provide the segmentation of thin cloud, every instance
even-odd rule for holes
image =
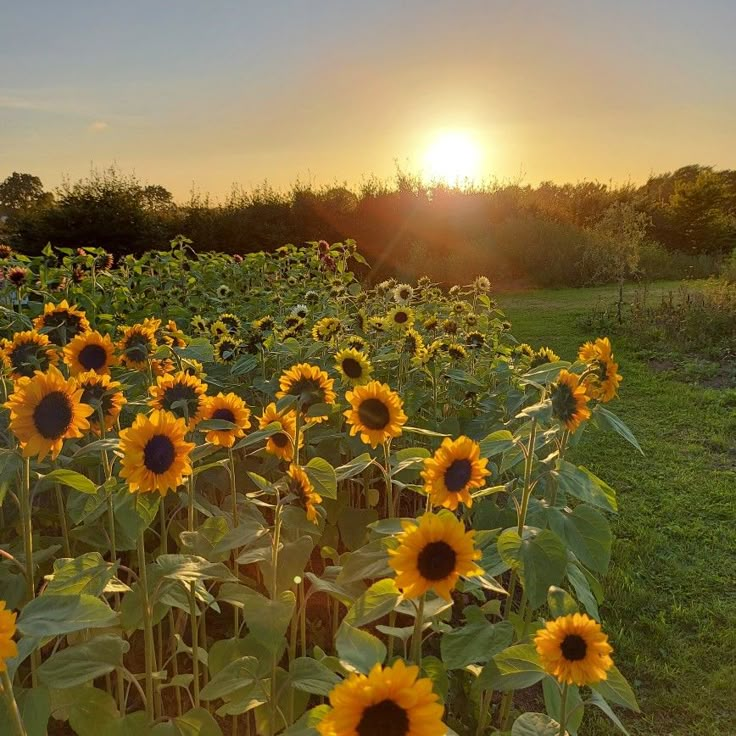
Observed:
[[[100,133],[108,129],[109,125],[106,121],[95,121],[88,126],[88,131],[92,133]]]

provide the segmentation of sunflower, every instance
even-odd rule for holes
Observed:
[[[613,650],[608,641],[607,635],[603,633],[599,624],[585,614],[574,613],[547,622],[544,628],[539,630],[535,638],[535,646],[543,667],[547,673],[557,678],[560,682],[580,686],[591,685],[607,679],[607,671],[613,667],[613,661],[610,655]]]
[[[152,355],[158,347],[155,335],[157,327],[153,324],[144,322],[122,328],[123,335],[117,344],[118,349],[121,354],[120,360],[123,365],[134,370],[145,370]]]
[[[53,461],[61,451],[64,439],[82,436],[84,430],[88,430],[90,426],[88,418],[92,413],[94,408],[81,402],[82,391],[74,378],[66,380],[57,368],[51,365],[46,373],[37,371],[32,378],[24,377],[16,382],[15,389],[4,406],[10,410],[10,428],[20,441],[24,457],[37,455],[40,462],[50,453]]]
[[[452,310],[454,314],[459,316],[464,314],[470,309],[470,305],[466,302],[459,301],[452,304]]]
[[[166,375],[172,372],[176,366],[171,358],[165,358],[163,359],[151,359],[151,371],[154,376],[158,377]]]
[[[226,335],[231,334],[229,329],[226,323],[220,320],[214,320],[210,326],[210,332],[216,340]]]
[[[287,316],[284,320],[284,325],[288,328],[293,328],[297,325],[303,325],[305,322],[304,318],[302,318],[297,315],[293,313]]]
[[[416,521],[402,521],[403,532],[398,535],[399,547],[389,550],[389,563],[396,573],[396,583],[405,598],[419,598],[430,589],[446,600],[451,600],[450,594],[460,576],[470,577],[483,574],[483,570],[473,561],[481,558],[481,553],[474,545],[474,531],[466,531],[464,524],[448,511],[443,511],[438,514],[426,513]]]
[[[154,410],[149,416],[139,414],[131,427],[120,432],[120,443],[119,450],[122,456],[120,476],[128,481],[130,493],[139,492],[143,493],[157,491],[163,496],[170,490],[176,489],[191,472],[192,468],[189,455],[195,445],[185,441],[187,426],[185,421],[166,411]]]
[[[428,678],[419,678],[419,667],[414,665],[408,666],[400,659],[392,665],[384,668],[379,664],[375,664],[368,675],[353,673],[330,692],[330,710],[316,726],[320,736],[444,736],[446,728],[442,722],[444,709],[433,689],[433,681]]]
[[[209,323],[205,318],[198,314],[191,318],[190,324],[195,331],[202,333],[208,331],[209,327]]]
[[[414,311],[409,307],[399,306],[390,311],[387,316],[386,314],[385,323],[391,326],[404,329],[412,326],[414,321]]]
[[[590,396],[605,403],[611,400],[617,395],[618,385],[623,379],[618,372],[618,364],[614,362],[610,341],[608,337],[597,339],[594,343],[588,342],[581,347],[579,353],[579,359],[590,363],[589,370],[584,379],[587,391]]]
[[[114,352],[114,345],[109,335],[102,335],[96,331],[90,331],[75,336],[64,348],[64,359],[72,375],[88,371],[92,371],[102,374],[109,374],[111,366],[117,362]]]
[[[309,307],[305,304],[298,304],[292,309],[291,314],[292,314],[301,319],[306,319],[309,312]]]
[[[529,345],[525,343],[521,343],[516,347],[516,351],[521,355],[526,357],[533,358],[535,352],[533,348]]]
[[[266,315],[254,321],[251,324],[252,329],[258,332],[263,332],[273,330],[275,323],[274,318],[270,315]]]
[[[182,371],[190,375],[195,376],[203,381],[207,374],[202,363],[192,358],[187,358],[182,360],[181,363]]]
[[[409,284],[398,284],[393,291],[393,298],[396,303],[404,306],[409,304],[414,296],[414,290]]]
[[[336,366],[344,381],[354,386],[366,383],[369,379],[373,368],[366,355],[355,349],[349,348],[339,351],[335,357],[336,362]]]
[[[240,318],[231,313],[224,313],[219,315],[218,321],[225,324],[230,334],[236,334],[241,328],[242,324]]]
[[[491,288],[491,284],[489,279],[485,276],[481,276],[476,277],[473,283],[474,290],[478,293],[487,293]]]
[[[485,336],[481,332],[477,331],[471,331],[466,336],[466,345],[472,349],[478,349],[482,348],[485,343]]]
[[[31,377],[36,370],[45,371],[51,366],[58,362],[58,356],[53,345],[46,334],[41,334],[34,330],[15,333],[12,340],[2,340],[2,355],[3,361],[13,381],[23,377]]]
[[[319,301],[319,292],[312,290],[308,290],[305,294],[305,300],[310,303],[314,304]]]
[[[318,523],[318,516],[316,508],[317,504],[321,503],[322,498],[315,490],[307,474],[302,468],[295,464],[291,463],[288,470],[289,482],[288,484],[289,492],[295,495],[297,503],[305,512],[308,520],[316,524]]]
[[[206,397],[207,384],[203,383],[198,377],[183,372],[158,377],[155,385],[151,386],[148,390],[152,397],[148,402],[152,408],[171,412],[177,417],[185,419],[190,430],[201,420]]]
[[[157,333],[157,339],[160,339],[162,343],[174,347],[181,348],[186,346],[187,342],[184,333],[181,331],[173,320],[168,320],[166,327],[161,331],[160,336]]]
[[[282,398],[288,395],[297,397],[297,403],[300,410],[306,415],[310,407],[319,404],[335,404],[336,395],[333,389],[334,379],[330,379],[325,371],[316,366],[306,363],[300,363],[283,372],[279,380],[280,391],[276,393],[276,398]],[[327,414],[318,416],[307,416],[307,421],[311,423],[319,423],[327,419]]]
[[[80,333],[86,332],[91,328],[84,312],[78,309],[76,305],[70,306],[66,299],[56,305],[49,303],[45,304],[43,313],[34,320],[34,326],[37,330],[52,334],[56,341],[63,345]]]
[[[270,423],[277,422],[281,424],[282,430],[270,436],[267,441],[265,448],[267,452],[287,461],[291,461],[294,456],[294,439],[296,432],[296,412],[292,410],[284,411],[278,411],[274,402],[266,406],[258,420],[260,429],[265,429]],[[300,432],[299,447],[303,447],[304,439],[303,434]]]
[[[580,384],[578,376],[563,369],[560,373],[557,381],[551,389],[552,412],[555,417],[564,423],[569,431],[574,432],[584,420],[590,417],[590,411],[587,407],[589,397],[586,392],[586,386]]]
[[[349,335],[345,340],[345,346],[352,349],[365,354],[368,350],[368,344],[365,339],[358,335]]]
[[[100,434],[99,412],[101,411],[103,416],[106,430],[110,430],[113,426],[119,415],[123,406],[127,402],[121,390],[121,383],[112,380],[108,374],[100,374],[94,371],[84,372],[76,376],[79,386],[83,391],[80,401],[91,406],[94,411],[89,420],[91,428],[96,434]]]
[[[438,318],[435,316],[431,316],[423,322],[423,328],[428,331],[432,331],[436,330],[439,324]]]
[[[464,320],[467,327],[473,327],[477,326],[479,319],[478,315],[473,312],[469,312],[471,313],[466,314]]]
[[[0,673],[7,670],[6,660],[18,656],[18,649],[13,637],[17,628],[15,624],[17,614],[6,609],[6,601],[0,601]]]
[[[374,448],[389,439],[400,436],[402,432],[402,426],[407,422],[407,417],[403,410],[403,403],[398,394],[392,391],[388,385],[374,380],[363,386],[359,386],[346,393],[346,399],[351,405],[351,409],[346,410],[344,414],[350,427],[351,437],[359,434],[362,441]]]
[[[251,428],[250,411],[243,400],[235,393],[224,394],[220,392],[217,396],[205,398],[202,416],[202,420],[222,420],[230,422],[237,426],[231,429],[209,430],[205,437],[206,441],[214,445],[230,448],[234,445],[235,440],[245,436],[245,429]]]
[[[459,328],[458,322],[450,317],[442,322],[442,328],[446,334],[451,335],[456,334]]]
[[[234,362],[242,346],[242,342],[228,335],[225,335],[215,343],[214,350],[216,362],[227,364]]]
[[[424,349],[424,344],[421,334],[412,328],[408,328],[404,333],[402,347],[402,351],[407,353],[412,356],[416,355]]]
[[[383,332],[386,328],[387,324],[385,319],[377,316],[372,316],[367,318],[367,327],[377,332]]]
[[[421,474],[425,482],[424,488],[434,506],[441,506],[454,511],[461,501],[468,507],[472,506],[471,490],[482,487],[485,479],[491,473],[486,468],[488,460],[480,457],[480,445],[464,435],[456,439],[445,438],[432,457],[424,460],[424,469]]]
[[[312,330],[312,336],[315,341],[322,341],[327,342],[330,340],[340,332],[341,326],[340,320],[333,317],[324,317],[315,324]]]
[[[216,293],[219,298],[224,299],[229,295],[231,291],[229,287],[225,284],[221,284],[221,285],[217,287]]]
[[[17,266],[13,266],[7,270],[5,277],[11,284],[17,288],[24,284],[28,276],[29,270],[23,267]]]
[[[546,364],[558,362],[560,358],[553,350],[547,347],[544,347],[533,353],[530,367],[533,368]]]
[[[457,360],[462,360],[467,358],[468,354],[465,348],[459,343],[454,342],[449,344],[447,349],[448,353],[452,359]]]
[[[364,309],[359,309],[355,314],[354,318],[356,327],[362,332],[366,332],[369,325],[368,321],[368,317]]]
[[[4,243],[0,243],[0,259],[5,259],[9,258],[12,254],[12,247]]]

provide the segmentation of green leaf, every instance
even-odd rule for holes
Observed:
[[[610,560],[612,541],[612,532],[607,519],[599,512],[590,506],[580,503],[570,514],[555,508],[548,508],[548,515],[550,526],[559,537],[567,542],[568,546],[579,560],[590,569],[603,573],[607,571]]]
[[[248,655],[235,660],[216,673],[202,690],[201,695],[202,699],[207,701],[221,698],[225,698],[240,689],[254,682],[258,676],[259,661],[254,657]]]
[[[55,483],[70,487],[82,493],[89,494],[95,494],[97,490],[95,483],[85,476],[78,472],[67,469],[56,469],[38,479],[40,484]]]
[[[302,577],[314,547],[314,541],[310,536],[304,535],[292,542],[284,543],[279,552],[277,570],[277,590],[282,591],[290,590],[294,585],[294,577]],[[272,561],[269,554],[265,559],[259,562],[266,586],[270,589],[272,578]]]
[[[104,628],[117,625],[119,615],[104,602],[94,596],[83,594],[81,595],[43,595],[29,602],[23,609],[18,619],[17,628],[24,636],[35,637],[54,637],[89,628]]]
[[[590,616],[600,622],[600,616],[598,606],[598,598],[594,593],[587,577],[582,569],[577,565],[573,563],[569,563],[566,569],[566,575],[570,583],[573,587],[577,598],[584,607]]]
[[[115,575],[116,566],[105,561],[101,554],[97,552],[90,552],[73,559],[67,558],[55,560],[53,573],[43,595],[77,595],[85,593],[98,598]]]
[[[556,586],[551,586],[548,591],[547,598],[547,602],[552,618],[556,618],[567,615],[579,612],[578,605],[572,596],[563,589]]]
[[[589,698],[586,702],[598,707],[625,736],[629,736],[629,733],[613,710],[603,697],[597,692],[593,690]]]
[[[329,705],[321,705],[313,708],[308,711],[291,726],[283,732],[282,736],[319,736],[316,728],[318,724],[330,710]]]
[[[568,715],[565,726],[571,736],[576,736],[582,722],[584,714],[583,702],[580,696],[578,687],[569,684],[568,689],[566,711]],[[546,677],[542,683],[546,713],[559,723],[561,716],[561,692],[557,681],[551,677]]]
[[[340,510],[337,521],[341,539],[349,550],[356,550],[366,543],[369,532],[369,525],[378,520],[378,513],[376,509],[372,509],[345,507]]]
[[[360,627],[379,619],[391,612],[400,598],[400,592],[397,587],[394,579],[388,578],[376,582],[355,601],[348,611],[343,620],[355,628]]]
[[[492,658],[502,678],[503,687],[497,686],[496,689],[510,690],[526,688],[545,678],[545,673],[539,661],[535,646],[531,644],[522,644],[509,647]]]
[[[161,572],[162,577],[172,580],[176,580],[186,584],[198,581],[208,580],[225,581],[233,581],[237,579],[223,563],[212,563],[203,558],[187,555],[168,554],[157,557],[156,564]]]
[[[332,465],[322,458],[316,457],[307,463],[304,469],[308,476],[317,493],[324,498],[337,499],[337,485],[336,472]]]
[[[606,700],[625,707],[636,712],[640,711],[635,695],[629,684],[615,665],[607,672],[607,679],[593,685],[590,687]]]
[[[529,712],[523,714],[514,722],[511,732],[511,736],[559,736],[560,732],[560,724],[545,714]],[[565,731],[566,735],[569,732]]]
[[[185,347],[173,348],[174,352],[181,357],[187,359],[195,360],[201,363],[211,363],[214,359],[213,347],[209,339],[202,337],[200,338],[193,338]]]
[[[488,621],[477,606],[471,606],[466,608],[464,612],[467,622],[465,626],[453,630],[443,635],[440,642],[441,657],[447,669],[461,669],[470,664],[485,663],[493,656],[510,646],[513,636],[513,627],[511,623],[504,621],[494,624]]]
[[[507,451],[515,446],[513,436],[511,432],[507,430],[498,430],[487,435],[480,443],[480,453],[481,457],[489,458]]]
[[[361,473],[367,468],[375,462],[368,452],[362,454],[343,465],[335,468],[336,479],[338,482],[355,476]]]
[[[167,723],[157,724],[151,731],[151,736],[222,736],[222,731],[213,716],[203,708],[194,708],[183,715],[172,720]]]
[[[598,403],[593,412],[593,418],[596,425],[604,429],[611,429],[622,437],[634,447],[643,455],[645,454],[635,436],[624,422],[615,414]]]
[[[603,481],[583,466],[577,467],[564,459],[560,464],[560,470],[553,473],[557,478],[561,490],[585,502],[608,511],[617,511],[616,492]]]
[[[520,377],[520,383],[546,384],[556,379],[561,370],[569,368],[571,364],[567,361],[557,361],[552,363],[546,363],[531,369]]]
[[[130,645],[118,636],[110,634],[96,637],[86,642],[57,651],[38,668],[39,682],[52,688],[61,689],[77,687],[113,671],[117,667],[122,666],[124,653],[128,651]]]
[[[338,630],[335,641],[337,652],[340,659],[347,667],[354,669],[364,674],[368,674],[371,668],[376,664],[382,664],[386,657],[387,651],[386,647],[381,640],[369,633],[353,627],[348,623],[343,621]]]
[[[434,692],[439,695],[442,702],[446,701],[449,689],[449,678],[446,667],[442,660],[434,656],[426,656],[422,658],[421,666],[422,674],[432,680]]]
[[[120,719],[114,720],[107,723],[102,727],[102,731],[99,736],[150,736],[151,732],[151,727],[148,722],[147,714],[143,711],[139,711],[127,715]]]
[[[337,579],[338,584],[344,585],[369,578],[382,578],[393,574],[388,562],[389,556],[382,540],[378,539],[351,553],[344,555],[341,559],[342,569]]]
[[[340,678],[323,664],[310,657],[298,657],[290,663],[290,682],[291,686],[304,692],[323,696],[327,696],[335,686],[340,682]]]
[[[59,720],[68,720],[70,725],[77,736],[99,736],[101,725],[119,717],[119,713],[114,699],[107,692],[91,687],[80,687],[60,690],[51,690],[50,695],[52,716]]]
[[[410,426],[403,426],[402,429],[403,431],[408,433],[421,435],[423,436],[440,437],[442,438],[451,436],[451,435],[439,432],[434,431],[429,429]]]
[[[41,685],[34,688],[22,690],[16,696],[19,711],[28,736],[46,736],[51,710],[49,690]],[[9,713],[6,720],[2,721],[2,709],[6,704],[6,698],[1,698],[0,703],[0,722],[10,723]]]

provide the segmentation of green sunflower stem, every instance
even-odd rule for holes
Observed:
[[[197,609],[195,593],[195,583],[191,583],[189,589],[189,608],[191,623],[192,669],[193,667],[193,694],[195,707],[200,707],[200,677],[198,651],[199,651],[199,624],[197,620]]]
[[[560,442],[557,462],[558,468],[564,457],[564,454],[567,448],[567,444],[569,440],[570,434],[569,430],[564,430]],[[558,482],[556,478],[552,478],[552,486],[550,496],[550,507],[555,507],[558,488]]]
[[[26,457],[23,467],[23,481],[21,491],[20,510],[22,523],[25,564],[26,594],[27,602],[35,598],[35,589],[33,553],[33,539],[30,482],[30,457]],[[40,664],[40,655],[37,648],[31,655],[31,669],[32,685],[35,689],[38,684],[37,671]]]
[[[422,657],[422,643],[425,602],[426,594],[423,594],[420,598],[418,603],[411,646],[412,656],[412,660],[417,666],[421,667]]]
[[[228,464],[231,499],[233,528],[234,530],[239,525],[237,495],[235,475],[235,467],[234,454],[232,448],[228,448]],[[233,636],[237,639],[239,631],[239,611],[237,606],[233,606]],[[237,558],[239,553],[237,547],[233,551],[232,568],[233,574],[237,576],[238,572]]]
[[[560,723],[559,736],[565,736],[566,732],[567,708],[568,685],[566,682],[562,688],[560,708]]]
[[[384,458],[384,472],[386,491],[386,508],[388,518],[394,518],[396,515],[396,510],[394,507],[394,498],[392,476],[390,458],[390,440],[386,440],[383,444]]]
[[[154,701],[153,674],[155,665],[153,661],[154,653],[154,640],[152,622],[152,615],[148,592],[145,549],[144,528],[139,531],[137,547],[139,574],[139,585],[141,594],[144,634],[145,678],[145,692],[146,696],[145,709],[149,721],[154,720]]]
[[[70,558],[72,557],[69,535],[67,516],[60,484],[55,484],[55,496],[62,532],[65,555]]]
[[[278,594],[278,560],[280,541],[282,517],[282,507],[278,489],[276,489],[276,501],[274,513],[274,524],[271,555],[271,577],[270,596],[272,601],[276,601]],[[270,703],[270,732],[273,734],[277,733],[277,718],[279,709],[277,699],[277,676],[278,660],[275,653],[272,662],[269,697]]]
[[[9,736],[27,736],[27,732],[23,723],[17,703],[14,695],[12,683],[8,674],[7,669],[3,669],[0,673],[0,677],[6,702],[6,708],[10,716],[10,721],[9,725],[11,729]]]
[[[529,443],[526,453],[524,475],[524,483],[521,507],[519,513],[517,530],[520,537],[524,528],[530,499],[532,490],[531,479],[531,475],[533,467],[534,453],[537,430],[537,420],[533,417],[530,432]]]

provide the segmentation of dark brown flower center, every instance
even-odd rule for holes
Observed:
[[[218,419],[230,422],[235,424],[235,418],[234,414],[230,409],[226,408],[217,408],[213,413],[211,419]]]
[[[470,479],[472,474],[472,467],[471,462],[467,459],[459,459],[453,461],[445,472],[445,484],[448,490],[452,492],[459,492],[464,488]]]
[[[279,448],[283,448],[287,446],[290,442],[290,438],[286,433],[282,432],[278,432],[271,436],[271,439],[275,445]]]
[[[197,412],[197,407],[199,404],[199,398],[196,391],[192,387],[180,384],[167,388],[160,402],[165,410],[171,411],[179,417],[193,417]]]
[[[409,732],[410,723],[407,712],[393,700],[387,699],[365,708],[356,729],[358,736],[406,736]]]
[[[371,430],[382,430],[390,423],[390,413],[388,408],[381,399],[373,398],[369,398],[362,401],[358,409],[358,415],[361,422],[364,426]]]
[[[407,312],[401,311],[397,311],[394,316],[394,322],[398,324],[402,324],[407,322],[409,317]]]
[[[67,394],[61,391],[53,391],[42,398],[33,411],[33,421],[38,432],[44,439],[58,439],[66,433],[72,421],[73,415],[71,403]]]
[[[427,544],[418,555],[417,564],[418,569],[423,578],[432,581],[437,581],[445,579],[454,571],[457,558],[455,550],[445,541],[435,541]]]
[[[561,650],[564,658],[569,661],[579,661],[585,659],[587,651],[587,645],[584,639],[580,636],[576,634],[570,634],[565,637],[561,644]]]
[[[173,463],[175,458],[175,448],[171,439],[167,436],[162,434],[157,434],[149,439],[144,448],[144,464],[146,468],[157,475],[162,474],[169,470]]]
[[[78,360],[84,369],[97,371],[105,366],[107,362],[107,351],[100,344],[88,344],[81,349],[78,355]]]
[[[342,365],[343,372],[351,379],[356,379],[362,377],[363,370],[360,362],[353,358],[348,357],[343,360]]]

